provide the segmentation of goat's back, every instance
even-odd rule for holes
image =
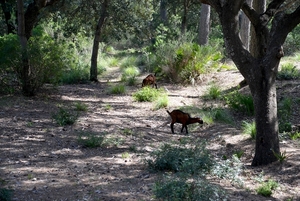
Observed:
[[[189,114],[181,111],[182,110],[174,110],[171,112],[170,113],[167,109],[167,111],[171,117],[172,118],[172,122],[182,123],[186,124],[185,123],[191,118]]]

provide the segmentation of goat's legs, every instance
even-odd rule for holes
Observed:
[[[174,134],[174,127],[173,129],[174,123],[171,123],[171,127],[170,125],[172,133]]]

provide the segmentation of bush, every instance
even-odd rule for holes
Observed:
[[[296,79],[300,78],[300,73],[299,69],[295,68],[297,67],[295,66],[291,63],[286,63],[288,64],[282,65],[281,69],[278,73],[277,75],[277,79],[282,80],[289,80]]]
[[[87,132],[83,132],[79,134],[78,138],[78,142],[84,146],[82,147],[87,147],[91,148],[100,147],[102,144],[104,140],[104,136],[98,135],[95,133]]]
[[[119,84],[114,86],[113,86],[109,88],[109,93],[112,94],[124,94],[126,90],[125,86],[123,84]]]
[[[138,68],[134,66],[128,66],[130,67],[126,67],[123,71],[123,72],[122,76],[121,81],[129,83],[128,84],[128,85],[133,86],[135,84],[136,80],[136,75],[137,77],[140,73]]]
[[[78,114],[75,114],[71,111],[65,110],[67,109],[60,108],[58,113],[54,114],[53,117],[53,118],[56,122],[57,123],[61,126],[70,125],[74,124],[77,118],[78,118]]]
[[[207,100],[212,100],[217,99],[221,97],[221,90],[219,86],[218,86],[214,83],[212,83],[208,89],[205,95],[204,94],[204,98],[209,99]]]
[[[256,125],[254,121],[250,123],[246,121],[243,121],[242,124],[242,129],[243,133],[250,136],[252,140],[253,139],[256,139]]]
[[[222,58],[222,54],[216,48],[209,46],[200,46],[197,44],[189,42],[181,42],[183,43],[175,42],[170,42],[170,43],[159,46],[157,51],[157,55],[158,65],[161,66],[162,70],[171,80],[175,82],[188,83],[192,83],[198,80],[198,77],[202,74],[210,72],[219,68],[219,62]]]
[[[225,98],[227,105],[231,108],[237,111],[243,112],[249,115],[254,115],[254,106],[253,99],[251,95],[244,95],[239,92],[239,91],[235,91],[226,95]]]
[[[142,88],[133,94],[133,97],[135,101],[142,102],[150,102],[154,101],[158,99],[158,97],[161,97],[164,92],[162,90],[158,90],[154,88],[152,88],[148,86]]]
[[[219,188],[211,184],[204,179],[199,178],[192,180],[187,180],[186,178],[178,177],[166,177],[161,180],[156,182],[154,186],[154,194],[156,199],[161,200],[176,201],[187,200],[192,201],[215,200],[223,200],[225,197],[225,193]]]
[[[162,108],[166,108],[168,105],[168,98],[167,94],[165,94],[161,96],[155,101],[154,108],[154,110],[157,110]]]
[[[212,166],[212,162],[209,156],[208,152],[205,147],[205,143],[201,143],[197,145],[189,148],[181,145],[173,146],[169,144],[165,144],[157,151],[151,153],[152,159],[147,160],[148,167],[152,170],[157,171],[166,171],[181,172],[186,173],[192,175],[196,175],[200,174],[204,172],[209,172]]]
[[[268,182],[263,182],[261,186],[256,189],[258,190],[256,190],[258,194],[259,194],[266,197],[270,197],[272,193],[272,191],[276,189],[278,187],[278,183],[273,180],[269,180]]]

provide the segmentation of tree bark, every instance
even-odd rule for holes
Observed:
[[[210,6],[205,4],[204,4],[201,5],[200,17],[199,26],[198,41],[199,45],[207,45],[208,43],[209,36],[210,24]]]
[[[101,15],[97,24],[97,25],[94,38],[93,45],[91,61],[90,76],[90,81],[93,81],[98,82],[98,77],[97,63],[99,48],[99,44],[101,40],[101,35],[106,18],[107,20],[108,14],[107,12],[109,0],[104,0],[104,1],[101,5]]]
[[[240,36],[243,43],[246,49],[249,50],[250,33],[250,22],[248,18],[247,17],[243,11],[240,16]],[[252,5],[252,0],[247,0],[247,3],[250,5]]]

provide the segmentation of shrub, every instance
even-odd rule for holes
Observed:
[[[221,53],[217,48],[210,46],[200,46],[197,44],[190,42],[184,42],[180,40],[175,41],[170,41],[166,43],[163,43],[157,46],[156,53],[157,65],[160,66],[162,72],[174,82],[189,83],[195,82],[201,74],[213,71],[220,67],[219,62],[222,57],[223,57]]]
[[[112,94],[124,94],[126,90],[124,85],[123,84],[119,84],[114,86],[113,86],[109,88],[109,93]]]
[[[88,107],[86,104],[80,102],[76,102],[74,105],[77,111],[85,111],[83,112],[87,111]]]
[[[133,97],[135,101],[142,102],[151,102],[155,100],[160,96],[161,96],[163,92],[154,88],[152,88],[148,86],[142,88],[133,94]]]
[[[168,98],[167,94],[164,94],[158,98],[155,102],[154,106],[154,110],[157,110],[162,108],[166,108],[168,105]]]
[[[72,112],[62,108],[60,108],[58,113],[54,114],[53,117],[53,118],[56,122],[57,123],[61,126],[70,125],[74,124],[78,116],[78,114],[75,114]]]
[[[104,140],[104,136],[100,135],[95,134],[97,133],[87,132],[81,132],[78,137],[78,142],[84,146],[82,147],[87,147],[91,148],[100,147],[102,144]]]
[[[278,73],[277,75],[277,79],[282,80],[288,80],[300,78],[300,73],[299,69],[295,68],[297,67],[295,66],[291,63],[287,63],[287,64],[282,65],[281,69]]]
[[[208,89],[205,95],[204,94],[204,98],[211,100],[212,99],[216,99],[220,98],[221,94],[221,91],[219,86],[218,86],[214,83],[212,83]]]
[[[157,171],[166,171],[181,172],[186,173],[192,175],[197,175],[206,172],[210,171],[212,166],[212,162],[209,156],[208,152],[205,147],[205,143],[201,143],[189,148],[181,145],[173,146],[169,144],[165,144],[157,151],[151,153],[152,159],[147,160],[148,167],[152,170]]]
[[[246,121],[243,121],[242,124],[242,128],[243,134],[249,135],[251,138],[252,139],[256,139],[256,125],[254,121],[250,123]]]
[[[260,187],[258,187],[256,191],[257,191],[257,193],[261,195],[266,197],[270,197],[272,193],[272,191],[276,189],[279,186],[278,183],[273,180],[269,180],[268,182],[263,182]]]
[[[240,178],[240,174],[242,171],[242,167],[243,165],[237,156],[234,154],[231,159],[227,159],[227,157],[224,157],[225,160],[223,160],[215,164],[212,169],[212,174],[222,179],[225,178],[229,180],[233,183],[235,183],[241,186],[243,185],[243,181],[241,177]]]
[[[126,67],[123,71],[123,72],[122,76],[121,81],[129,83],[128,84],[128,85],[133,86],[135,84],[136,80],[136,75],[137,77],[140,73],[138,68],[134,66],[128,66],[130,67]]]
[[[219,188],[211,184],[204,179],[199,178],[192,180],[187,180],[186,178],[178,177],[164,177],[164,178],[156,182],[154,186],[154,194],[156,199],[161,200],[179,201],[184,200],[194,201],[213,200],[223,200],[225,197],[225,192]]]
[[[249,115],[253,115],[254,113],[254,106],[253,99],[251,95],[244,95],[237,91],[235,91],[226,95],[225,98],[226,102],[230,108],[234,109],[234,110],[243,112]]]

